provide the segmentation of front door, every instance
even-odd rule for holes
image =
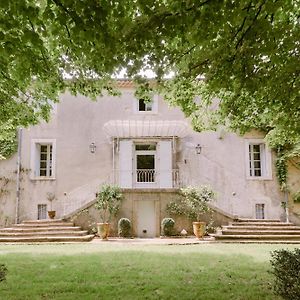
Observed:
[[[156,224],[155,205],[155,201],[149,200],[140,200],[138,201],[137,202],[137,233],[138,237],[147,238],[151,238],[156,236]]]

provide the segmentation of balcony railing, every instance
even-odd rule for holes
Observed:
[[[145,187],[161,188],[161,183],[165,177],[170,178],[170,171],[171,173],[172,188],[176,188],[183,187],[184,183],[181,177],[178,169],[169,170],[147,169],[137,169],[127,174],[132,177],[132,187]],[[121,172],[127,173],[127,171],[114,170],[112,177],[112,182],[115,184],[121,185],[119,178]]]
[[[137,169],[136,172],[136,182],[139,183],[152,183],[156,182],[157,172],[156,173],[155,169]]]

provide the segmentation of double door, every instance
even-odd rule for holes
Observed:
[[[127,188],[131,188],[135,187],[140,188],[156,188],[154,187],[163,188],[169,188],[173,187],[172,176],[172,145],[170,140],[162,140],[155,143],[150,143],[144,142],[142,143],[131,140],[120,140],[119,157],[119,183],[121,187]]]

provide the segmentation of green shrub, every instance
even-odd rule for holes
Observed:
[[[118,222],[118,233],[119,237],[131,237],[131,221],[129,219],[125,218],[121,218]]]
[[[284,299],[289,300],[293,300],[300,299],[300,249],[295,248],[294,251],[285,250],[283,249],[274,251],[271,253],[271,257],[272,273],[275,277],[274,291]]]
[[[6,280],[6,276],[7,272],[8,271],[6,266],[4,264],[0,264],[0,282],[1,282],[5,280]]]
[[[164,236],[172,236],[174,233],[174,229],[175,221],[171,218],[164,218],[161,223],[161,235]]]
[[[109,223],[114,216],[116,216],[119,211],[123,197],[123,195],[121,189],[117,186],[106,184],[101,186],[99,193],[97,193],[97,199],[95,204],[95,208],[99,210],[100,214],[100,218],[101,222],[105,223]]]
[[[215,194],[211,188],[207,186],[202,186],[196,187],[191,187],[181,188],[180,192],[181,196],[180,198],[176,200],[171,202],[167,204],[166,210],[169,214],[174,215],[178,215],[185,216],[193,221],[200,221],[204,215],[212,215],[212,210],[209,205],[209,202],[212,202],[215,198]]]

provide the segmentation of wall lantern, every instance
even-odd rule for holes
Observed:
[[[89,146],[90,151],[91,153],[95,153],[96,149],[96,146],[94,142],[92,142]]]
[[[202,148],[200,144],[197,144],[195,148],[196,152],[196,154],[201,154],[201,152]]]

